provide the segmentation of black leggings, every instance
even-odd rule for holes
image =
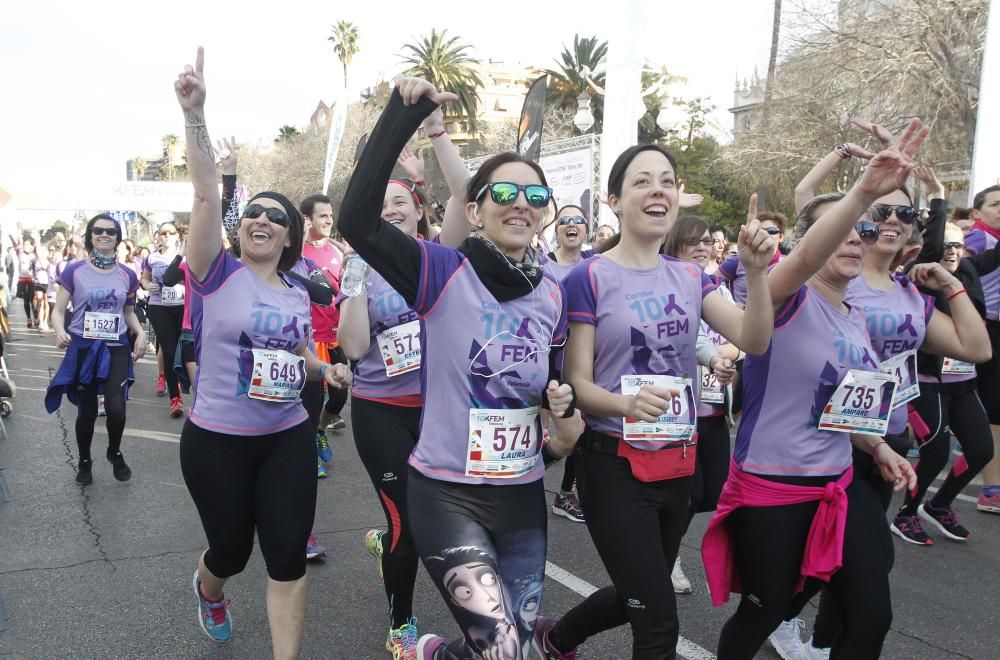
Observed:
[[[729,427],[725,415],[699,417],[697,421],[698,439],[696,458],[696,470],[691,483],[691,498],[688,519],[688,526],[696,513],[715,511],[723,487],[728,477],[731,459]]]
[[[825,583],[809,578],[802,592],[795,593],[808,533],[818,507],[818,501],[794,505],[740,508],[727,519],[743,593],[738,609],[722,628],[718,650],[718,660],[752,659],[769,635],[790,612],[798,611]],[[878,658],[892,619],[889,580],[891,542],[879,495],[869,480],[856,477],[847,489],[848,507],[843,549],[843,566],[829,581],[830,604],[838,608],[842,626],[836,639],[831,642],[831,659],[863,660]]]
[[[930,437],[921,440],[919,461],[916,467],[918,483],[916,496],[907,493],[900,514],[914,515],[928,488],[947,463],[950,453],[949,435],[943,431],[949,425],[962,448],[962,458],[956,461],[939,490],[930,500],[931,506],[938,508],[950,506],[954,499],[993,458],[994,448],[987,415],[977,393],[975,380],[953,383],[932,384],[921,383],[921,396],[912,403],[931,432]]]
[[[409,527],[409,518],[407,504],[407,461],[417,442],[422,408],[397,406],[356,397],[352,398],[351,416],[354,438],[358,453],[369,475],[383,509],[388,529],[382,540],[382,567],[384,586],[388,600],[391,628],[397,628],[405,624],[412,615],[412,603],[418,564],[418,556]]]
[[[422,562],[450,609],[465,637],[452,642],[435,657],[439,660],[471,660],[481,658],[483,651],[490,650],[494,657],[515,660],[528,657],[535,624],[540,608],[544,580],[547,514],[542,480],[516,485],[468,485],[427,478],[410,467],[407,488],[411,529]]]
[[[256,530],[269,577],[277,581],[293,581],[303,577],[306,569],[306,543],[313,523],[317,490],[314,433],[307,421],[280,432],[259,436],[237,436],[208,431],[187,420],[180,438],[181,467],[185,482],[198,510],[210,546],[204,557],[205,565],[214,576],[224,579],[242,572],[251,554]]]
[[[338,389],[326,387],[329,395],[326,401],[324,408],[326,412],[332,415],[339,415],[348,400],[348,388]],[[341,348],[338,346],[330,350],[331,364],[348,364],[348,359]]]
[[[578,451],[580,471],[578,481],[587,527],[614,586],[600,589],[568,612],[553,629],[550,639],[557,648],[565,652],[578,647],[589,637],[605,630],[629,623],[633,634],[632,658],[675,659],[679,630],[675,596],[670,575],[687,522],[692,479],[688,477],[647,483],[636,481],[625,458],[589,450]]]
[[[323,407],[324,391],[324,383],[320,381],[307,381],[304,385],[300,393],[300,399],[309,417],[309,421],[314,431],[318,429],[320,416]]]
[[[576,481],[576,463],[575,452],[567,456],[564,462],[564,473],[560,488],[564,492],[568,492],[573,489]]]
[[[183,305],[166,306],[162,305],[148,305],[148,311],[149,319],[155,333],[158,344],[162,352],[164,364],[164,374],[166,379],[168,391],[171,398],[180,396],[178,378],[173,366],[177,346],[181,336],[183,317]]]
[[[25,314],[28,321],[37,320],[37,312],[34,306],[34,282],[19,280],[17,294],[22,297]]]
[[[126,421],[125,388],[128,378],[131,357],[129,345],[109,346],[110,364],[103,390],[106,416],[106,427],[109,437],[108,456],[119,452]],[[98,411],[98,385],[95,383],[88,386],[79,385],[77,391],[79,399],[75,429],[80,460],[91,460],[91,448]],[[81,367],[87,352],[81,350],[78,355],[77,370]]]

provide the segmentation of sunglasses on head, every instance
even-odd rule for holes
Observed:
[[[113,228],[103,227],[98,227],[94,226],[91,230],[92,235],[97,236],[103,235],[112,236],[117,236],[117,229]]]
[[[877,225],[871,222],[863,221],[856,224],[855,228],[862,242],[868,245],[873,245],[879,240],[879,231]]]
[[[689,247],[695,247],[700,243],[708,247],[715,245],[715,240],[710,237],[703,238],[695,237],[690,237],[683,240],[683,243]]]
[[[875,204],[870,208],[870,215],[875,223],[885,222],[894,211],[896,216],[903,224],[910,225],[916,221],[919,215],[919,210],[911,206],[901,205]]]
[[[163,230],[165,231],[161,231],[158,233],[162,236],[177,235],[177,232],[175,231]]]
[[[247,218],[255,219],[264,213],[268,221],[283,227],[288,227],[289,223],[289,219],[287,215],[282,209],[266,207],[258,204],[249,204],[245,209],[242,217]]]
[[[515,202],[520,192],[524,192],[525,198],[528,204],[536,208],[543,208],[550,203],[552,195],[552,188],[539,184],[532,184],[524,185],[508,182],[492,182],[483,186],[476,195],[475,201],[479,201],[486,190],[489,190],[492,201],[499,205],[509,205]]]
[[[772,226],[768,226],[763,228],[769,235],[774,236],[781,234],[782,230],[780,228]]]
[[[944,249],[948,249],[963,250],[965,246],[963,242],[947,242],[943,244]]]
[[[562,216],[558,218],[557,225],[561,226],[573,224],[577,224],[586,225],[587,221],[583,216],[579,215],[572,215],[570,216]]]

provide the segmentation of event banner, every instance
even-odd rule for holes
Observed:
[[[517,150],[519,154],[537,162],[540,156],[546,93],[547,74],[536,79],[532,84],[525,98],[518,128],[517,145]]]

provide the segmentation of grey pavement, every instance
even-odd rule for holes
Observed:
[[[181,477],[177,444],[183,421],[168,418],[166,399],[154,396],[156,364],[147,358],[137,365],[123,451],[135,474],[129,483],[116,483],[103,453],[106,434],[96,434],[93,486],[75,486],[74,408],[66,402],[56,414],[46,415],[42,403],[44,389],[61,356],[51,335],[25,328],[19,300],[14,306],[14,340],[8,344],[7,364],[19,390],[7,422],[8,438],[0,441],[0,460],[13,500],[0,503],[0,594],[10,615],[8,630],[0,632],[0,658],[266,658],[271,654],[264,603],[265,570],[257,550],[245,572],[227,583],[234,623],[233,640],[219,647],[199,630],[190,578],[206,539]],[[995,594],[1000,574],[1000,517],[978,513],[971,502],[961,499],[956,507],[974,536],[966,545],[940,539],[929,549],[896,542],[897,558],[892,578],[895,615],[883,658],[999,658]],[[387,625],[385,596],[373,563],[362,543],[366,530],[384,525],[381,510],[358,458],[349,428],[336,434],[331,476],[320,482],[315,533],[331,549],[329,559],[309,565],[309,599],[302,658],[389,658],[383,647]],[[556,618],[582,599],[578,593],[609,582],[584,525],[551,516],[548,560],[566,572],[547,578],[543,614]],[[697,517],[681,549],[683,565],[695,588],[694,595],[678,597],[684,658],[711,660],[720,628],[734,605],[713,609],[708,600],[697,548],[708,517]],[[421,571],[414,605],[422,630],[452,637],[459,634],[442,599]],[[630,658],[631,633],[624,627],[593,638],[584,648],[586,658]],[[550,501],[559,486],[561,467],[554,467],[545,478]],[[766,648],[757,657],[771,659],[778,657]],[[812,606],[805,617],[811,627]]]

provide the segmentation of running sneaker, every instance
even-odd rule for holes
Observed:
[[[121,452],[117,451],[112,453],[109,449],[106,457],[113,467],[113,474],[116,480],[123,482],[129,481],[132,475],[132,471],[126,463]]]
[[[386,532],[376,529],[371,529],[366,533],[365,540],[365,545],[369,553],[376,559],[378,570],[380,580],[384,580],[382,562],[383,549],[382,544],[382,538]]]
[[[675,561],[671,574],[671,578],[675,594],[691,594],[693,590],[690,582],[682,570],[680,558],[678,556]]]
[[[333,415],[330,423],[326,427],[326,431],[334,431],[346,428],[346,422],[341,416],[337,415]]]
[[[327,472],[326,468],[322,462],[318,457],[317,459],[317,477],[322,479],[327,477]]]
[[[306,553],[306,559],[311,560],[326,556],[327,548],[319,543],[317,537],[312,533],[310,533],[307,540]]]
[[[933,541],[925,532],[918,516],[897,515],[894,519],[890,526],[890,530],[905,541],[912,544],[929,546],[933,545]]]
[[[815,647],[813,644],[813,638],[811,637],[809,641],[803,645],[803,652],[802,656],[803,660],[829,660],[831,651],[831,648],[825,648]]]
[[[212,602],[203,596],[200,589],[200,580],[196,569],[193,579],[193,586],[198,602],[198,608],[199,622],[202,629],[212,640],[218,643],[223,643],[229,640],[232,630],[232,623],[229,609],[230,601],[224,598],[217,602]]]
[[[983,488],[977,500],[977,509],[980,511],[989,513],[1000,514],[1000,490],[991,494],[987,494],[987,488]]]
[[[317,431],[316,436],[317,454],[321,461],[328,464],[332,459],[332,450],[328,439],[325,433],[318,433]]]
[[[392,654],[393,660],[417,660],[419,656],[417,654],[417,648],[419,637],[417,630],[417,618],[411,617],[406,623],[398,628],[389,630],[385,646],[386,650]]]
[[[541,616],[537,616],[532,641],[532,648],[538,656],[544,660],[575,660],[581,657],[580,652],[575,649],[565,653],[557,650],[552,644],[549,638],[550,633],[558,621]]]
[[[47,322],[48,321],[41,321],[39,329],[43,332],[49,332],[50,330],[49,326]]]
[[[789,621],[784,621],[769,635],[768,639],[779,656],[785,660],[801,660],[804,653],[804,648],[800,632],[804,627],[804,620],[796,618]]]
[[[184,409],[181,397],[177,396],[170,399],[170,417],[175,418],[181,417],[184,413]]]
[[[105,398],[104,395],[99,395],[97,403],[98,403],[98,416],[102,417],[106,416]]]
[[[93,480],[92,473],[92,459],[81,459],[78,463],[77,474],[75,478],[75,482],[80,485],[87,485],[91,484]]]
[[[955,510],[951,507],[936,508],[927,503],[923,503],[918,508],[918,515],[926,522],[934,527],[946,537],[955,541],[966,541],[971,535],[969,531],[959,523]]]
[[[167,391],[167,386],[165,378],[165,374],[160,373],[157,380],[156,391],[156,395],[160,397],[165,396]]]
[[[562,516],[572,521],[582,523],[586,521],[576,493],[572,492],[565,494],[561,493],[557,494],[552,506],[552,513]]]
[[[420,637],[416,647],[416,656],[417,660],[434,660],[437,652],[445,647],[448,641],[442,637],[432,634],[428,634]]]

